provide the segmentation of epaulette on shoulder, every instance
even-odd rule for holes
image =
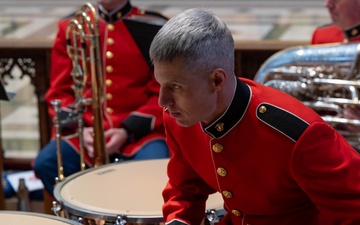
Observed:
[[[163,26],[168,20],[168,18],[159,13],[150,11],[143,10],[139,10],[139,15],[131,15],[130,19],[140,22],[157,25]]]
[[[160,13],[154,11],[144,10],[139,10],[140,14],[142,15],[151,16],[164,19],[164,20],[168,20],[168,18]]]
[[[286,136],[295,142],[296,142],[305,130],[309,125],[308,123],[297,116],[279,107],[272,105],[268,103],[260,103],[257,108],[257,117],[263,122]]]

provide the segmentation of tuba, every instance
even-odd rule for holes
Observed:
[[[303,102],[307,106],[315,110],[328,124],[332,126],[347,139],[350,144],[354,146],[359,146],[360,142],[360,119],[349,119],[344,116],[345,110],[360,110],[359,94],[360,88],[360,61],[359,57],[360,47],[360,43],[349,43],[345,44],[327,44],[291,47],[278,52],[273,55],[267,60],[261,66],[254,78],[256,82],[272,87],[289,94]]]
[[[93,164],[95,167],[108,163],[108,158],[105,151],[105,141],[104,134],[102,105],[104,100],[104,79],[102,71],[102,65],[100,56],[99,32],[98,17],[95,8],[89,3],[85,3],[69,23],[66,30],[67,48],[68,55],[72,62],[72,69],[71,73],[74,83],[72,86],[74,92],[75,100],[73,104],[69,105],[70,112],[64,117],[61,113],[61,100],[55,100],[51,102],[55,112],[54,123],[57,146],[58,179],[62,180],[64,177],[63,172],[61,148],[60,143],[63,138],[69,138],[61,136],[61,129],[67,126],[77,124],[77,133],[69,136],[78,136],[80,143],[80,165],[82,170],[85,169],[84,154],[83,127],[84,128],[83,114],[87,106],[91,106],[93,113],[94,139],[94,151]],[[92,94],[91,99],[83,97],[85,88],[90,75],[91,80]]]

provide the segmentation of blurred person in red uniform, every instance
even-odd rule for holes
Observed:
[[[153,36],[148,40],[149,34],[143,31],[135,37],[130,31],[133,27],[124,23],[124,19],[130,19],[134,18],[149,23],[163,23],[168,20],[159,14],[152,12],[147,12],[131,5],[129,0],[98,0],[97,12],[99,16],[100,45],[105,87],[105,101],[103,107],[103,113],[104,135],[106,139],[106,152],[109,157],[114,155],[124,160],[134,160],[160,158],[168,158],[168,150],[165,140],[162,115],[162,109],[158,104],[159,85],[154,78],[152,67],[149,58],[148,50]],[[58,22],[58,32],[54,44],[51,57],[52,63],[50,82],[50,87],[46,94],[46,99],[49,104],[49,113],[54,118],[54,111],[50,104],[51,100],[60,99],[64,108],[74,103],[74,92],[71,88],[74,82],[70,74],[72,67],[72,62],[67,53],[66,30],[68,23],[74,17],[70,17]],[[53,138],[40,152],[34,162],[34,170],[44,184],[46,190],[53,195],[53,188],[57,174],[56,142]],[[61,142],[63,158],[64,175],[68,176],[80,170],[79,139],[75,137]],[[91,166],[91,157],[94,151],[93,146],[93,115],[89,107],[84,114],[84,144],[87,151],[85,159],[87,165]],[[88,94],[84,97],[91,97],[91,83],[89,78],[89,84],[84,92]],[[148,42],[147,48],[143,46],[145,42]],[[144,39],[140,40],[143,33]],[[72,134],[76,130],[70,130]]]
[[[360,0],[325,0],[325,5],[327,8],[331,17],[332,23],[318,28],[313,32],[311,43],[314,44],[321,44],[339,42],[345,42],[360,41],[360,14],[358,13],[360,9]]]
[[[360,156],[339,133],[330,126],[315,112],[290,95],[243,78],[238,78],[234,73],[234,41],[230,32],[225,23],[209,11],[200,9],[189,9],[172,18],[159,30],[150,47],[150,57],[154,65],[155,78],[160,84],[159,104],[164,108],[164,122],[167,143],[170,150],[170,158],[167,169],[168,181],[163,191],[163,215],[167,225],[199,225],[205,213],[205,204],[209,194],[217,192],[222,193],[226,214],[218,224],[289,225],[355,225],[360,224]]]
[[[329,12],[332,22],[333,23],[320,27],[318,27],[313,33],[311,41],[311,44],[317,44],[340,43],[356,42],[360,41],[360,0],[326,0],[325,5]],[[344,111],[344,117],[350,119],[360,119],[360,109],[357,107],[347,107]],[[348,125],[347,130],[360,132],[360,127]]]

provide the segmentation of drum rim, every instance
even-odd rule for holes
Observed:
[[[61,208],[66,210],[70,213],[89,219],[99,220],[103,220],[111,222],[114,222],[118,220],[118,216],[120,216],[130,223],[157,223],[164,222],[163,215],[149,215],[145,216],[141,215],[129,215],[125,214],[123,215],[119,214],[117,215],[110,213],[96,211],[83,208],[75,205],[70,202],[66,201],[60,196],[61,188],[69,182],[75,178],[90,172],[108,167],[115,165],[113,164],[136,163],[133,161],[124,161],[122,162],[118,162],[102,165],[95,168],[90,168],[73,174],[65,178],[62,181],[55,185],[54,192],[54,196],[57,201],[61,204]],[[152,161],[164,161],[169,159],[155,159]]]
[[[65,222],[69,224],[76,225],[80,225],[82,224],[77,221],[60,217],[53,215],[46,214],[42,213],[32,212],[21,211],[5,210],[0,210],[0,217],[2,213],[3,214],[10,214],[25,215],[41,217],[49,219],[56,220],[63,222]]]
[[[60,194],[62,189],[66,184],[74,179],[87,173],[90,173],[96,170],[102,169],[108,167],[114,166],[116,164],[135,163],[139,161],[124,161],[120,162],[116,162],[99,166],[95,168],[89,168],[85,170],[75,173],[65,178],[54,186],[54,196],[57,202],[60,203],[62,209],[64,209],[73,214],[77,216],[86,218],[87,219],[100,220],[104,220],[110,222],[114,222],[118,220],[118,215],[125,219],[129,223],[159,223],[164,222],[163,214],[157,215],[131,215],[125,214],[121,215],[121,214],[116,215],[112,213],[101,212],[93,210],[91,210],[75,205],[68,201],[64,201]],[[214,210],[217,214],[222,216],[226,214],[226,211],[223,207],[218,209],[214,208],[206,209],[205,212],[210,210]],[[141,160],[144,161],[151,161],[155,162],[156,161],[169,161],[169,159],[153,159],[149,160]]]

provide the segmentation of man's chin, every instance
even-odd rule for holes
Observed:
[[[176,119],[177,124],[182,127],[189,127],[193,125],[194,125],[194,123],[190,123],[186,121],[180,119]]]

